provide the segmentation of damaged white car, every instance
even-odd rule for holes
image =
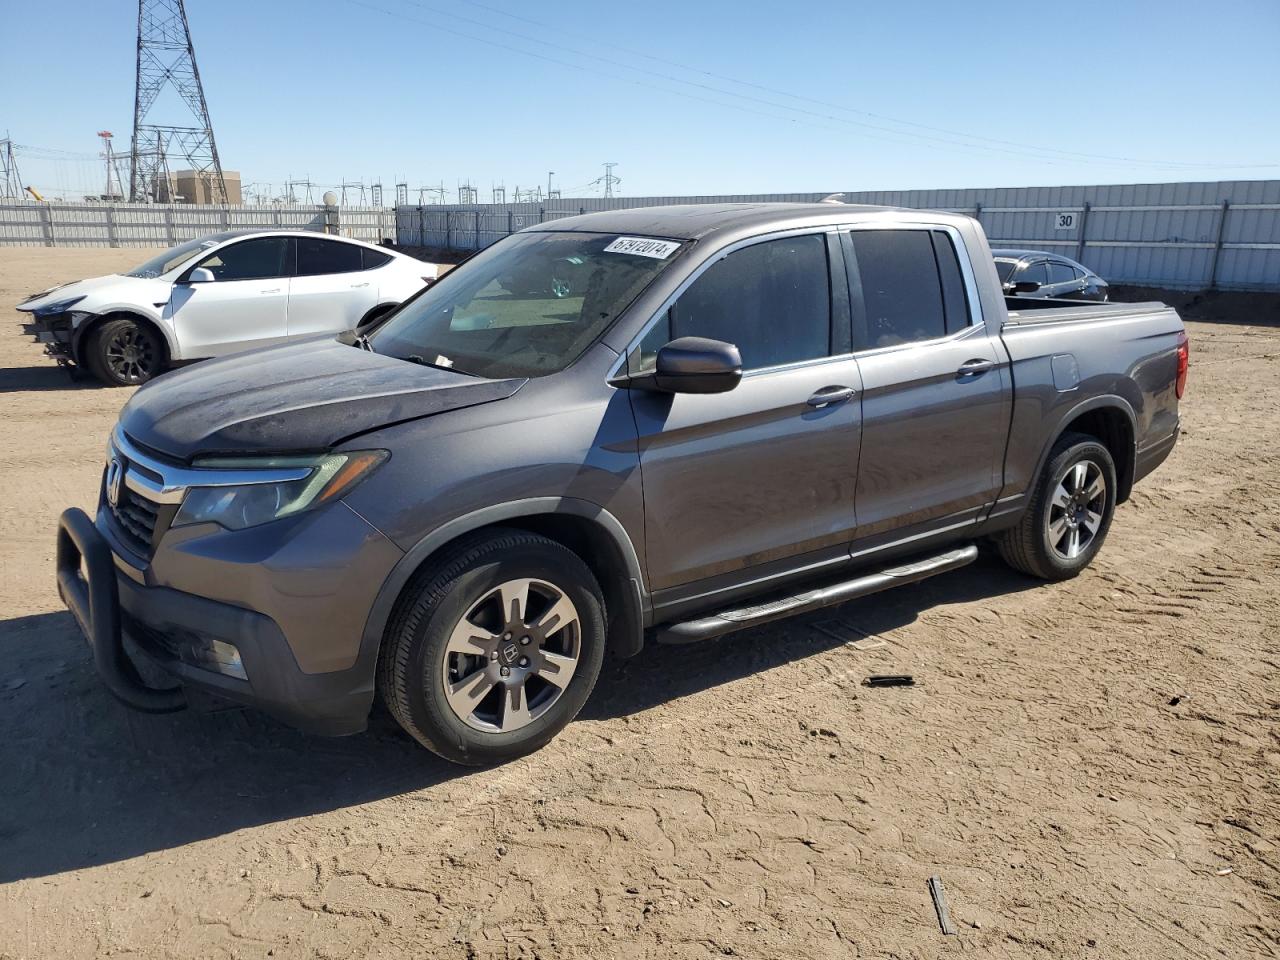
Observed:
[[[125,274],[76,281],[30,296],[16,308],[32,316],[26,328],[60,364],[80,366],[108,385],[137,385],[180,362],[217,356],[301,336],[336,332],[373,325],[436,278],[436,267],[391,250],[358,241],[305,231],[230,231],[177,245]]]

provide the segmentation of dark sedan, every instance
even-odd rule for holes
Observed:
[[[1104,301],[1108,300],[1108,285],[1106,281],[1080,264],[1063,256],[1033,250],[995,249],[993,253],[998,274],[1007,296]]]

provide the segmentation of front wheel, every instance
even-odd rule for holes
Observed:
[[[379,688],[394,717],[409,734],[441,757],[460,764],[477,765],[505,762],[542,747],[570,722],[586,702],[601,668],[605,643],[604,603],[594,576],[578,556],[557,542],[519,530],[494,530],[462,542],[410,584],[391,623],[379,666]]]
[[[1031,501],[1018,525],[996,536],[996,544],[1003,559],[1015,569],[1046,580],[1064,580],[1075,576],[1088,565],[1101,547],[1109,528],[1116,503],[1117,482],[1114,461],[1106,447],[1091,436],[1067,432],[1055,445],[1032,493]]]
[[[85,361],[91,373],[105,384],[122,386],[139,385],[163,372],[165,363],[165,345],[159,333],[148,324],[128,317],[118,317],[104,321],[89,333],[85,353]]]

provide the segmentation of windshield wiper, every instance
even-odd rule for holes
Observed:
[[[355,337],[353,344],[361,349],[369,352],[376,353],[372,345],[368,334],[362,334]]]
[[[477,376],[459,369],[453,365],[429,361],[420,355],[414,354],[399,358],[405,361],[432,368],[457,373],[468,376]]]

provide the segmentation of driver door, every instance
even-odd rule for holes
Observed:
[[[836,234],[812,233],[752,242],[714,263],[693,281],[642,339],[636,351],[641,369],[672,339],[695,335],[735,343],[742,354],[743,377],[736,389],[720,394],[674,394],[629,390],[638,430],[649,576],[660,603],[679,602],[691,595],[730,589],[746,580],[802,566],[843,561],[856,525],[854,505],[861,426],[859,369],[849,350],[848,293]],[[830,284],[832,259],[840,264],[837,285]]]
[[[293,238],[270,236],[244,239],[219,248],[187,269],[175,285],[165,313],[172,321],[183,359],[191,359],[219,356],[280,341],[286,338],[290,276],[293,270]],[[189,278],[195,268],[208,269],[216,278],[211,282],[192,282]]]

